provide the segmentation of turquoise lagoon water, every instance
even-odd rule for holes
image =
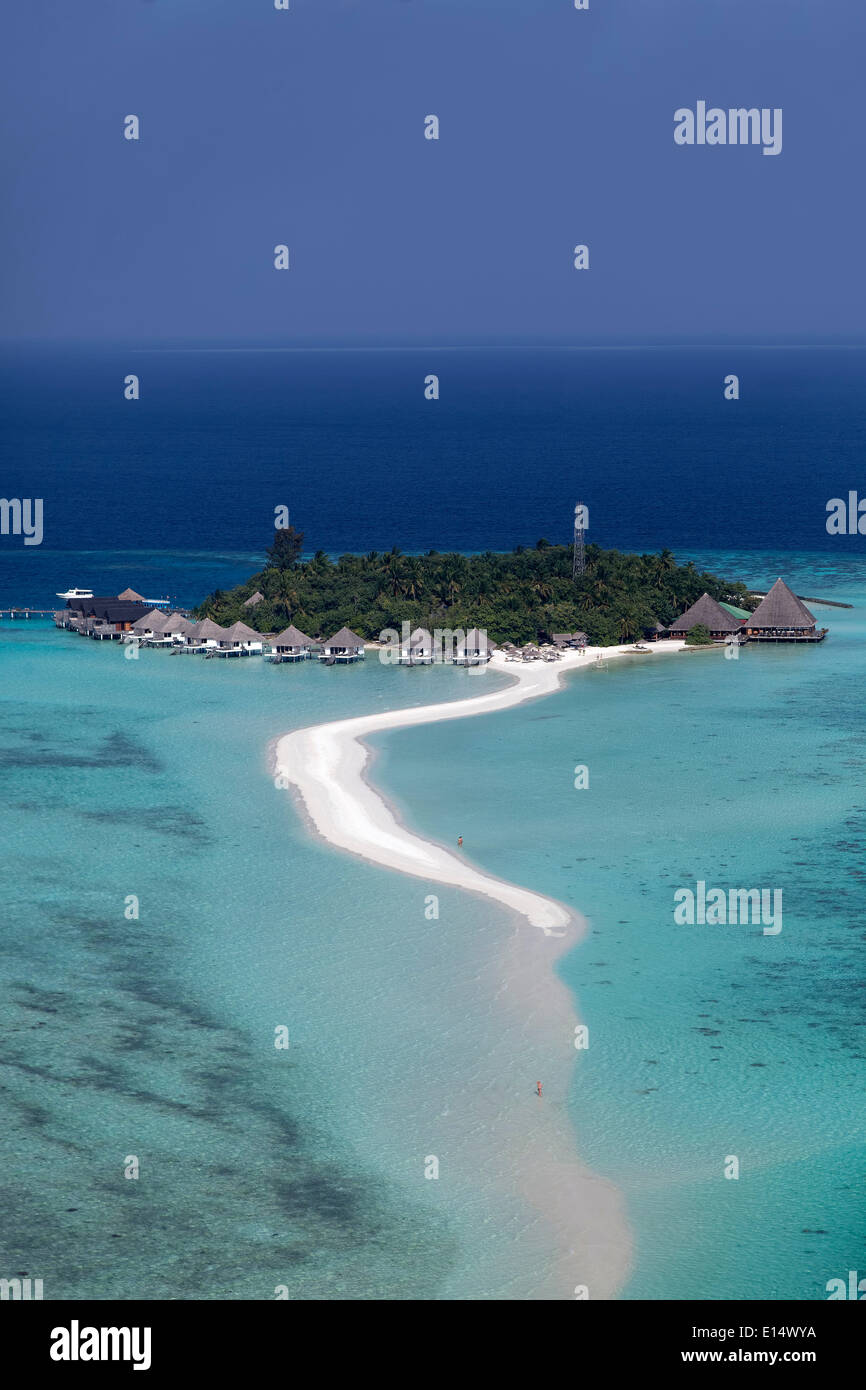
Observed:
[[[0,1095],[7,1158],[1,1178],[0,1272],[44,1278],[46,1297],[271,1298],[280,1284],[295,1298],[525,1297],[542,1265],[545,1242],[494,1164],[481,1167],[474,1137],[454,1125],[450,1099],[486,1075],[484,1058],[543,1077],[545,1059],[528,1037],[502,1039],[502,1019],[477,1005],[489,992],[509,927],[493,903],[441,888],[439,920],[424,917],[425,885],[343,856],[312,840],[288,795],[272,785],[267,744],[287,728],[358,712],[476,693],[482,682],[456,670],[278,668],[144,653],[140,661],[42,625],[4,625],[0,645],[0,753],[4,790],[2,909],[4,1091]],[[492,872],[568,901],[590,918],[590,933],[559,965],[591,1034],[589,1051],[575,1054],[570,1106],[579,1156],[624,1191],[635,1238],[635,1267],[625,1298],[822,1298],[826,1281],[862,1264],[863,1088],[862,859],[864,823],[862,687],[866,571],[860,561],[725,554],[695,558],[761,584],[784,572],[802,591],[855,602],[854,611],[823,610],[832,638],[815,650],[748,648],[733,662],[716,651],[619,663],[575,678],[551,698],[497,715],[392,733],[377,739],[376,778],[411,824],[448,843],[462,832],[468,855]],[[783,888],[784,928],[773,938],[754,927],[675,927],[672,892],[701,878],[715,886]],[[589,765],[590,789],[573,789],[575,764]],[[440,1156],[441,1180],[423,1179],[427,1155]],[[726,1155],[739,1157],[741,1178],[724,1180]],[[128,1155],[140,1158],[140,1180],[122,1177]],[[274,1028],[288,1026],[290,1049],[274,1049]],[[123,915],[129,894],[139,897],[139,920]]]
[[[866,573],[861,562],[833,563],[821,558],[724,554],[695,557],[700,564],[762,584],[784,572],[803,592],[854,603],[854,610],[817,609],[833,635],[813,649],[748,647],[733,661],[716,650],[654,660],[635,658],[572,678],[563,693],[486,719],[397,732],[383,739],[379,775],[417,826],[442,837],[458,806],[467,851],[494,872],[573,903],[590,919],[590,933],[560,966],[590,1033],[590,1048],[576,1060],[571,1105],[581,1156],[625,1192],[636,1241],[636,1266],[623,1296],[635,1298],[823,1298],[827,1280],[862,1264],[866,1030],[862,965],[866,732],[863,715]],[[780,887],[783,891],[783,932],[766,937],[759,926],[676,926],[673,893],[700,880],[718,887]],[[589,767],[590,787],[574,790],[575,765]],[[739,1158],[740,1179],[724,1178],[726,1156]],[[418,766],[425,768],[423,802],[413,790]]]

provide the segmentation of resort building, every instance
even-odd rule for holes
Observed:
[[[313,650],[320,645],[293,625],[291,625],[268,641],[268,645],[271,649],[272,655],[270,659],[276,663],[301,661],[309,659]]]
[[[673,622],[668,630],[668,637],[683,639],[698,624],[704,625],[714,640],[724,640],[732,634],[740,631],[743,625],[742,620],[735,617],[705,591],[695,603]]]
[[[262,654],[264,641],[262,634],[255,631],[241,621],[237,621],[228,629],[224,631],[222,636],[217,641],[216,652],[217,656],[244,656],[254,654]]]
[[[207,617],[199,622],[192,625],[190,632],[185,635],[185,645],[189,648],[200,650],[215,650],[221,640],[227,639],[228,631]]]
[[[264,601],[264,596],[261,592],[257,591],[244,601],[244,607],[249,608],[255,607],[260,603]]]
[[[154,610],[132,627],[133,635],[143,641],[147,646],[170,646],[173,642],[173,636],[166,631],[171,615]]]
[[[410,665],[428,665],[434,663],[434,655],[433,640],[429,631],[422,628],[418,628],[410,634],[409,640],[401,646],[400,654],[398,659],[399,664]]]
[[[457,645],[455,661],[457,665],[475,665],[487,663],[490,659],[491,652],[486,632],[473,627]]]
[[[163,636],[169,639],[172,646],[180,646],[184,644],[186,637],[193,629],[195,624],[178,612],[172,612],[166,620],[163,629]]]
[[[556,633],[552,634],[552,644],[559,649],[570,648],[582,649],[588,644],[588,637],[586,633],[581,631],[577,631],[573,633]]]
[[[67,611],[71,617],[67,625],[81,631],[88,619],[92,628],[95,624],[112,627],[117,633],[130,631],[133,625],[145,612],[145,605],[139,602],[119,599],[113,596],[103,597],[94,596],[84,598],[78,597],[67,601]]]
[[[750,641],[765,642],[817,642],[823,640],[827,632],[827,628],[817,629],[815,618],[780,577],[752,614],[748,616],[744,625]]]
[[[365,654],[364,640],[344,626],[333,636],[324,643],[322,659],[331,663],[344,663],[356,661],[363,658]]]
[[[129,634],[130,638],[146,641],[160,633],[167,616],[159,610],[154,609],[141,615],[132,626]]]
[[[720,600],[720,605],[727,613],[736,618],[742,623],[752,616],[750,612],[726,602]]]

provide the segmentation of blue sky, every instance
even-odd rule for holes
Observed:
[[[287,14],[266,0],[17,0],[0,19],[3,215],[0,237],[4,337],[222,343],[600,342],[628,338],[804,340],[863,335],[864,128],[861,105],[866,11],[860,0],[593,0],[587,13],[562,0],[293,0]],[[772,159],[753,147],[680,148],[673,141],[673,112],[702,100],[721,106],[782,107],[784,151]],[[140,142],[123,140],[122,119],[131,112],[142,119]],[[590,271],[575,272],[571,252],[577,242],[590,245]],[[423,140],[423,118],[434,112],[442,122],[439,142]],[[292,270],[273,270],[273,246],[290,245]]]

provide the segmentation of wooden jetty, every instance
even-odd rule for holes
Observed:
[[[46,610],[20,606],[12,606],[14,607],[0,608],[0,618],[7,617],[14,619],[28,619],[32,617],[53,617],[56,610],[51,608]]]

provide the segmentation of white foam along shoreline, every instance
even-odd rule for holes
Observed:
[[[560,902],[496,878],[471,865],[461,854],[419,836],[404,826],[365,775],[371,751],[362,741],[367,735],[391,729],[473,716],[508,708],[554,692],[568,672],[593,669],[597,662],[617,658],[633,650],[633,644],[566,652],[559,662],[506,663],[500,651],[493,654],[489,669],[516,677],[509,686],[484,694],[484,674],[478,676],[479,694],[461,700],[392,710],[317,725],[290,732],[276,741],[275,772],[299,793],[313,828],[330,844],[396,871],[482,894],[517,912],[547,935],[563,935],[576,916]],[[682,650],[684,642],[667,640],[650,648],[653,656]],[[634,660],[645,661],[651,657],[642,654]]]

